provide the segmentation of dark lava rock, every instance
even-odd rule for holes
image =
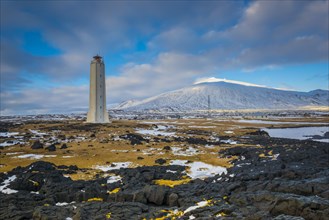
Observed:
[[[56,137],[61,140],[65,140],[66,138],[67,137],[63,134],[60,134]]]
[[[140,157],[137,157],[138,160],[143,160],[145,158],[138,156]]]
[[[170,146],[167,146],[163,147],[163,150],[169,150],[167,151],[171,150],[171,147]]]
[[[155,186],[147,186],[144,188],[144,192],[148,202],[153,203],[157,205],[162,205],[164,201],[165,197],[167,191],[165,187],[161,186],[158,186],[154,185]]]
[[[118,136],[123,139],[130,140],[132,146],[133,145],[138,145],[143,143],[141,142],[146,140],[140,135],[131,133],[127,133],[129,134]]]
[[[60,147],[60,149],[67,149],[68,147],[65,143],[61,145],[63,146]]]
[[[166,162],[166,160],[161,158],[157,159],[156,158],[155,163],[157,163],[161,165],[165,164]]]
[[[99,173],[93,180],[78,180],[74,181],[65,175],[80,172],[91,172],[86,169],[80,169],[75,166],[57,166],[51,163],[42,161],[35,162],[26,167],[18,167],[7,173],[0,173],[0,184],[11,179],[6,187],[19,192],[10,194],[0,193],[0,219],[65,219],[69,217],[76,219],[105,219],[109,216],[113,219],[145,219],[166,218],[168,209],[172,214],[176,208],[182,213],[190,207],[201,201],[209,200],[211,204],[192,210],[175,219],[187,219],[192,215],[199,219],[281,219],[291,219],[295,220],[306,219],[328,219],[329,213],[329,149],[326,143],[263,137],[258,135],[247,138],[238,138],[239,143],[246,143],[250,147],[232,146],[219,151],[221,156],[236,157],[232,162],[233,167],[227,168],[227,173],[222,173],[203,180],[197,179],[192,180],[187,183],[173,187],[158,185],[160,180],[175,181],[184,179],[186,175],[185,167],[176,165],[164,166],[147,166],[132,168],[122,168]],[[114,175],[120,176],[121,180],[114,182],[109,179]],[[116,187],[120,189],[117,193],[111,193]],[[220,214],[226,217],[215,217]],[[92,201],[94,197],[99,201]],[[258,144],[265,147],[255,146]]]
[[[90,135],[90,138],[96,138],[96,134],[94,133]]]
[[[254,132],[247,133],[247,135],[253,135],[257,136],[270,137],[268,133],[266,131],[262,130],[258,130]]]
[[[31,149],[42,149],[43,148],[43,144],[39,142],[41,141],[38,140],[36,141],[35,141],[31,147]]]
[[[288,215],[282,214],[280,215],[279,215],[272,219],[275,220],[306,220],[302,217]]]
[[[171,208],[173,206],[178,206],[178,200],[179,196],[175,193],[171,193],[169,196],[168,200],[168,204]]]
[[[328,138],[329,138],[329,131],[327,132],[325,132],[323,136],[323,137]]]
[[[56,147],[55,144],[51,144],[51,145],[45,148],[46,150],[51,151],[56,151]]]

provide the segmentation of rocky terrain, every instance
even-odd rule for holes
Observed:
[[[0,182],[8,184],[4,187],[10,194],[0,193],[0,219],[145,219],[317,219],[328,219],[329,213],[329,149],[326,143],[310,141],[301,141],[268,137],[264,132],[258,132],[242,137],[238,140],[250,147],[233,146],[219,151],[219,157],[234,157],[233,166],[227,169],[227,173],[204,179],[193,179],[183,182],[186,177],[186,166],[170,165],[115,169],[103,172],[93,180],[73,180],[66,175],[78,172],[80,168],[73,166],[63,166],[41,161],[35,162],[25,167],[18,167],[7,173],[1,173]],[[162,185],[161,181],[167,184]]]
[[[315,116],[307,115],[298,117],[246,118],[222,118],[147,120],[114,120],[108,124],[86,124],[80,119],[43,120],[28,117],[24,118],[4,120],[0,124],[0,219],[159,219],[326,219],[329,211],[329,154],[327,144],[329,134],[327,121],[327,116]],[[286,137],[295,139],[280,138],[281,133]]]

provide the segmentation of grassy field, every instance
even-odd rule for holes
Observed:
[[[0,157],[0,172],[6,172],[18,166],[26,166],[37,160],[42,160],[51,162],[57,165],[76,165],[80,168],[87,168],[88,170],[84,173],[75,174],[72,178],[76,179],[83,178],[91,178],[101,170],[93,169],[97,166],[108,166],[116,162],[131,162],[130,167],[159,165],[154,162],[160,158],[165,159],[167,165],[172,160],[180,160],[199,161],[216,166],[231,167],[230,161],[235,158],[220,158],[218,154],[219,150],[238,145],[245,146],[241,144],[232,142],[237,138],[254,131],[262,127],[274,127],[307,126],[306,124],[298,125],[299,122],[308,122],[311,124],[315,122],[328,122],[328,118],[292,118],[279,120],[284,124],[267,122],[259,123],[253,120],[249,122],[245,120],[197,119],[163,120],[142,121],[138,120],[115,120],[108,124],[87,124],[81,121],[67,121],[47,122],[33,121],[20,124],[14,124],[6,125],[9,132],[19,132],[19,136],[2,138],[0,142],[21,138],[24,143],[3,147]],[[186,142],[174,140],[180,137],[184,139],[191,137],[203,139],[210,142],[218,140],[230,140],[231,142],[218,145],[190,144]],[[130,140],[125,139],[120,136],[132,133],[136,134],[145,132],[147,133],[141,135],[147,140],[142,142],[142,144],[131,145]],[[31,145],[38,139],[45,145],[57,142],[57,150],[52,152],[45,149],[31,149]],[[30,154],[35,155],[39,155],[40,159],[30,158],[18,158],[21,157],[26,157]],[[64,142],[68,145],[68,149],[59,149]],[[161,133],[157,135],[148,134],[147,132],[155,132]],[[170,146],[170,150],[163,149],[166,146]]]

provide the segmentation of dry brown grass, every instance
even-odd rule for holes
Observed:
[[[156,165],[155,160],[161,158],[166,159],[168,164],[170,160],[180,159],[194,161],[201,161],[209,164],[226,167],[231,167],[230,163],[234,158],[219,158],[218,151],[227,147],[231,147],[234,145],[228,145],[214,146],[213,149],[198,145],[194,146],[200,150],[200,154],[189,156],[178,156],[169,151],[162,150],[164,146],[181,146],[182,143],[174,142],[169,143],[153,142],[147,144],[132,146],[128,140],[112,141],[105,143],[99,143],[103,139],[111,139],[111,137],[135,132],[135,128],[152,128],[152,124],[144,124],[143,121],[125,120],[116,120],[109,124],[95,125],[92,130],[88,131],[78,128],[85,125],[84,123],[75,121],[70,121],[55,123],[30,123],[16,127],[10,130],[12,132],[19,132],[24,133],[29,132],[29,129],[38,130],[41,132],[49,132],[52,130],[60,130],[59,134],[63,134],[67,137],[74,136],[81,136],[90,137],[94,132],[97,138],[88,138],[91,139],[78,142],[67,143],[69,149],[58,149],[54,152],[49,152],[43,149],[39,150],[32,150],[30,147],[33,141],[22,146],[14,146],[6,147],[1,151],[0,158],[0,163],[5,165],[0,168],[0,172],[7,172],[18,166],[26,166],[38,160],[32,159],[24,159],[16,158],[17,155],[7,155],[7,153],[22,152],[21,154],[31,154],[58,155],[55,157],[43,158],[40,160],[51,162],[57,165],[76,165],[81,168],[86,168],[91,169],[97,165],[108,165],[114,162],[132,162],[132,166],[151,166]],[[190,136],[208,139],[214,134],[217,136],[227,136],[234,139],[235,136],[241,136],[258,128],[265,126],[260,124],[243,124],[233,120],[229,121],[198,119],[183,119],[179,120],[161,120],[167,124],[175,126],[174,130],[177,136],[185,137]],[[70,176],[74,179],[91,178],[96,174],[96,171],[87,173],[80,173]],[[323,122],[327,122],[328,118],[313,119],[311,118],[301,118],[294,121]],[[206,134],[189,135],[189,131],[202,131]],[[147,149],[151,155],[143,154]],[[233,131],[233,134],[228,134],[224,131]],[[138,161],[137,157],[143,157],[144,159]],[[64,158],[64,156],[73,156],[69,158]],[[154,124],[160,121],[153,120]],[[154,148],[153,152],[149,148]],[[279,124],[274,126],[280,127]],[[72,126],[77,128],[71,128]]]

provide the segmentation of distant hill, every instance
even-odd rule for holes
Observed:
[[[143,111],[147,110],[160,111],[183,111],[208,110],[208,97],[209,95],[211,109],[285,109],[294,109],[305,106],[328,106],[329,102],[329,90],[317,90],[306,92],[289,91],[264,87],[245,83],[232,83],[233,81],[221,81],[219,82],[205,82],[197,84],[177,90],[168,92],[139,101],[134,100],[125,102],[118,105],[116,109],[132,111]]]

